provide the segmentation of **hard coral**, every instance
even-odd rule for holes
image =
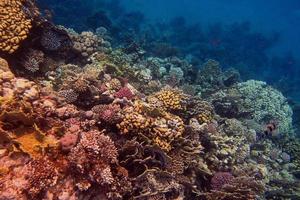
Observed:
[[[175,115],[162,111],[143,102],[137,101],[132,107],[128,107],[123,110],[123,117],[122,121],[118,126],[121,131],[121,133],[125,134],[132,133],[140,135],[141,134],[145,137],[151,139],[149,140],[163,149],[167,151],[171,150],[171,146],[170,143],[176,139],[182,137],[184,130],[184,124],[181,118]]]
[[[122,88],[117,92],[113,95],[118,98],[124,98],[131,99],[135,96],[134,95],[131,90],[127,87],[124,87]]]
[[[48,25],[43,32],[40,41],[41,44],[44,49],[50,51],[56,51],[64,49],[71,47],[72,43],[69,37],[67,32],[64,30],[52,25]]]
[[[185,103],[187,96],[181,91],[177,89],[169,88],[171,87],[167,87],[154,94],[153,97],[157,98],[161,103],[163,105],[162,109],[164,109],[168,111],[173,111],[184,110],[185,108]]]
[[[6,52],[11,54],[16,51],[19,47],[21,42],[27,38],[32,27],[32,20],[28,17],[26,12],[23,7],[26,0],[1,0],[0,3],[0,51]]]
[[[257,199],[257,197],[263,194],[265,190],[264,184],[260,181],[258,181],[253,178],[245,176],[241,176],[243,177],[238,177],[232,178],[230,182],[228,184],[224,184],[219,190],[214,190],[208,193],[205,193],[205,199],[210,200],[221,199],[240,200],[245,199],[249,200],[253,200]]]
[[[42,51],[31,49],[30,48],[26,54],[25,58],[23,60],[22,64],[25,69],[33,73],[38,71],[40,68],[41,63],[44,61],[44,53]]]
[[[84,176],[82,178],[87,180],[89,185],[93,183],[97,183],[101,185],[110,184],[114,181],[110,165],[117,162],[117,154],[118,156],[117,150],[112,140],[107,136],[106,136],[101,132],[94,130],[81,134],[81,138],[78,144],[71,151],[69,155],[69,159],[72,165],[74,166],[76,173],[80,174],[80,176]]]
[[[54,186],[57,182],[59,177],[58,172],[53,163],[46,159],[37,159],[39,160],[34,160],[29,163],[29,174],[27,174],[28,178],[28,183],[27,187],[26,192],[30,200],[31,199],[38,199],[42,198],[45,194],[45,192],[49,187]]]
[[[234,178],[232,174],[228,172],[218,172],[216,173],[215,173],[211,180],[211,185],[212,189],[216,190],[220,190],[225,184],[229,184],[232,180]]]
[[[115,104],[111,104],[107,105],[98,105],[93,107],[92,109],[98,121],[99,120],[100,120],[106,123],[113,124],[119,121],[120,119],[119,111],[121,111],[121,109],[119,105]]]

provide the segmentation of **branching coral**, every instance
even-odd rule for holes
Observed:
[[[109,124],[114,124],[120,121],[121,119],[121,117],[119,113],[121,110],[120,106],[116,104],[111,104],[107,105],[98,105],[93,107],[92,110],[94,113],[96,120],[99,120]]]
[[[127,87],[124,87],[122,88],[113,95],[118,98],[123,98],[132,99],[134,96],[133,92]]]
[[[97,183],[101,185],[110,184],[114,181],[110,165],[117,162],[117,150],[112,140],[101,132],[94,130],[81,134],[81,138],[79,142],[71,151],[68,157],[71,163],[76,171],[81,177],[78,183],[80,189],[87,190],[83,188],[85,184],[88,188],[93,183]]]
[[[45,191],[50,187],[55,185],[57,183],[59,175],[58,169],[55,168],[54,163],[53,163],[46,159],[37,159],[39,160],[34,160],[29,163],[28,168],[29,173],[27,174],[28,178],[28,183],[27,187],[25,191],[29,197],[29,199],[34,199],[41,198],[45,195]]]
[[[40,69],[40,65],[43,63],[44,59],[44,53],[42,51],[31,49],[29,49],[25,57],[22,62],[23,67],[27,70],[33,73],[38,71]]]

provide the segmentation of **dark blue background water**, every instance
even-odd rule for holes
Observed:
[[[167,21],[176,16],[182,16],[186,18],[188,23],[195,23],[199,22],[204,25],[207,26],[216,22],[220,22],[224,24],[229,24],[235,22],[250,21],[254,30],[268,33],[271,31],[276,31],[280,33],[282,37],[276,49],[276,53],[280,54],[290,50],[299,55],[300,49],[300,0],[289,0],[285,1],[281,0],[123,0],[122,3],[128,10],[138,10],[145,14],[148,19],[160,21]]]

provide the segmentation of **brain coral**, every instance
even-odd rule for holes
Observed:
[[[6,52],[8,53],[12,53],[17,50],[19,46],[21,41],[25,40],[28,36],[29,32],[32,27],[32,23],[31,19],[27,16],[24,8],[23,7],[25,0],[0,0],[0,51]]]

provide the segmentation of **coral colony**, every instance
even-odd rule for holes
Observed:
[[[279,199],[300,199],[300,140],[296,138],[292,124],[292,110],[285,97],[281,93],[264,82],[253,80],[240,82],[239,73],[233,69],[223,72],[218,61],[208,60],[197,70],[187,61],[177,57],[161,58],[141,55],[141,51],[130,51],[111,46],[109,33],[102,26],[95,32],[86,32],[78,33],[71,29],[55,25],[42,17],[34,3],[28,0],[0,0],[0,164],[0,200],[7,200],[123,200],[182,200],[186,199],[229,200]]]

